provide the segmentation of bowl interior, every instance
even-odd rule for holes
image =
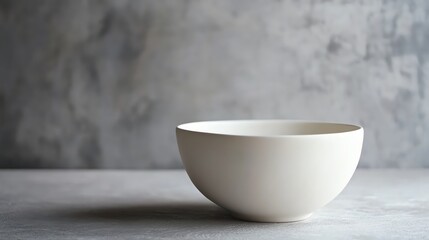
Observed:
[[[356,131],[362,128],[355,125],[335,123],[303,121],[285,120],[233,120],[229,121],[216,121],[196,122],[179,125],[177,128],[188,131],[206,133],[227,135],[246,136],[282,136],[305,135],[330,134]]]

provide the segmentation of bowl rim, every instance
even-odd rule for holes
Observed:
[[[339,122],[323,121],[312,120],[280,119],[236,119],[232,120],[212,120],[200,121],[188,122],[180,124],[176,126],[176,132],[181,131],[199,134],[220,136],[237,137],[260,138],[270,138],[309,137],[327,136],[347,134],[358,132],[363,132],[364,128],[360,125]],[[336,132],[332,132],[309,134],[280,134],[276,135],[270,134],[241,134],[225,133],[221,133],[206,131],[194,130],[187,128],[195,124],[212,123],[226,123],[228,122],[248,122],[270,122],[299,123],[320,124],[339,125],[352,128],[351,130],[340,131]]]

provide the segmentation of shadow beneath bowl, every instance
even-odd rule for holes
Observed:
[[[99,206],[79,205],[55,207],[47,209],[40,214],[40,211],[30,212],[24,211],[15,224],[21,224],[25,222],[37,222],[49,227],[39,235],[47,238],[53,234],[57,236],[66,236],[71,235],[75,238],[92,238],[96,236],[103,238],[121,238],[138,239],[142,238],[161,239],[191,239],[214,238],[219,239],[232,238],[247,239],[273,233],[284,235],[305,229],[307,224],[298,223],[262,223],[242,221],[234,218],[225,210],[211,203],[200,203],[169,202],[163,201],[159,203],[145,203],[139,204],[119,203],[113,204],[103,203]]]
[[[154,204],[128,205],[111,205],[96,207],[75,208],[71,210],[62,211],[60,215],[67,218],[85,221],[95,221],[99,220],[108,221],[134,221],[162,221],[166,220],[171,221],[177,220],[186,221],[239,221],[232,217],[223,209],[213,204],[191,203],[158,203]]]

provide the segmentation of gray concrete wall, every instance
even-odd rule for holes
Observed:
[[[429,1],[383,1],[379,0],[347,1],[246,1],[242,0],[192,1],[179,0],[129,1],[41,1],[1,0],[0,8],[0,167],[157,168],[175,168],[181,166],[175,142],[174,128],[179,123],[196,120],[274,118],[310,119],[358,123],[366,127],[366,139],[360,167],[429,167]]]

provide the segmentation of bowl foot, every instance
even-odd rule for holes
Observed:
[[[242,220],[256,222],[257,222],[278,223],[302,221],[308,218],[312,215],[312,213],[308,214],[289,216],[280,217],[276,216],[272,217],[268,216],[259,216],[242,214],[238,213],[230,212],[231,215],[236,218]]]

